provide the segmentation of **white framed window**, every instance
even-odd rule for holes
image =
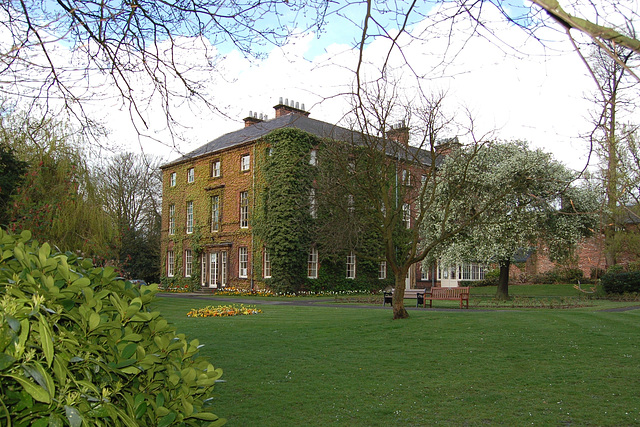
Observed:
[[[346,278],[351,279],[355,279],[356,275],[356,257],[354,253],[350,252],[351,253],[347,256],[346,269]]]
[[[318,278],[318,252],[316,247],[312,247],[309,253],[308,260],[308,268],[307,277],[314,279]]]
[[[309,199],[310,215],[313,219],[317,218],[317,204],[315,188],[311,187],[309,193]]]
[[[411,205],[408,203],[404,203],[403,206],[403,222],[406,228],[410,228],[411,224]]]
[[[222,287],[226,286],[227,282],[227,252],[220,252],[220,283]]]
[[[429,271],[427,268],[423,267],[421,267],[421,280],[424,281],[428,280],[429,278]]]
[[[218,287],[219,269],[219,252],[212,252],[210,255],[210,287],[216,288]]]
[[[240,247],[239,250],[239,261],[238,266],[239,264],[239,270],[238,274],[239,278],[247,278],[248,276],[248,248],[246,247]]]
[[[402,184],[405,185],[410,186],[411,184],[411,175],[409,171],[405,169],[405,170],[402,171]]]
[[[211,177],[220,177],[221,175],[221,161],[219,160],[213,160],[211,164]]]
[[[211,232],[215,232],[219,231],[220,219],[220,208],[219,197],[220,196],[216,195],[211,197]]]
[[[273,151],[272,147],[267,147],[266,150],[266,154],[269,158],[270,157],[273,155]]]
[[[185,277],[191,277],[192,273],[192,252],[189,248],[185,250],[184,258],[185,266],[184,272]]]
[[[240,166],[241,171],[248,171],[250,168],[250,155],[248,154],[241,156],[241,168]]]
[[[194,168],[189,168],[187,171],[187,182],[189,183],[193,183],[195,179],[195,172]]]
[[[386,261],[380,261],[379,266],[379,274],[378,278],[382,280],[382,279],[386,279],[387,275],[387,265]]]
[[[186,233],[190,234],[193,233],[193,226],[194,216],[193,209],[193,201],[188,201],[186,204]]]
[[[201,280],[201,286],[205,286],[206,285],[207,265],[207,258],[208,254],[206,253],[202,253],[201,258],[201,276],[200,274]]]
[[[316,166],[317,164],[317,151],[316,149],[312,149],[310,153],[310,157],[309,164],[313,166]]]
[[[265,247],[263,254],[263,278],[271,278],[271,267],[270,256],[268,251]]]
[[[176,185],[177,176],[176,172],[172,172],[170,175],[170,185],[171,187],[175,187]]]
[[[175,266],[175,261],[174,252],[170,250],[171,251],[167,251],[167,275],[168,277],[172,277],[174,276]]]
[[[240,228],[248,228],[249,224],[249,200],[247,191],[242,191],[244,192],[240,192]]]
[[[168,231],[170,235],[174,235],[175,233],[175,204],[171,204],[169,207],[169,227]]]

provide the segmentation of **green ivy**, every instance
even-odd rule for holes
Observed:
[[[321,142],[317,137],[297,129],[288,128],[274,131],[265,137],[265,143],[271,147],[271,155],[263,154],[263,184],[255,211],[253,224],[256,235],[262,240],[269,251],[272,269],[272,278],[268,283],[275,292],[299,292],[306,280],[306,271],[308,254],[314,238],[314,222],[309,209],[309,196],[314,178],[314,167],[309,164],[310,150]]]

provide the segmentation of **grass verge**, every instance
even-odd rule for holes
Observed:
[[[267,425],[280,426],[378,426],[401,425],[405,426],[482,424],[507,425],[590,425],[613,426],[638,424],[640,420],[640,369],[638,345],[640,310],[616,313],[600,312],[593,309],[496,311],[462,310],[452,312],[412,311],[408,320],[392,321],[390,310],[324,307],[302,307],[278,305],[258,305],[264,312],[258,315],[223,318],[186,318],[189,309],[207,306],[212,302],[175,298],[158,298],[154,304],[182,332],[204,344],[202,354],[224,370],[223,383],[216,387],[215,412],[229,420],[229,426]]]

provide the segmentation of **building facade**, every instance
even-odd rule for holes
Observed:
[[[165,283],[197,282],[202,288],[217,289],[228,287],[247,289],[258,289],[267,286],[272,278],[271,254],[256,232],[256,214],[260,205],[265,170],[261,159],[272,150],[266,136],[283,129],[296,129],[325,141],[353,141],[354,133],[350,130],[310,118],[308,112],[282,102],[275,106],[275,118],[268,120],[251,115],[245,119],[245,128],[221,136],[186,155],[161,167],[163,177],[162,238],[162,276]],[[317,289],[339,281],[352,280],[355,288],[381,289],[394,282],[384,260],[375,261],[359,259],[354,252],[347,252],[341,259],[328,261],[314,244],[306,252],[305,274],[308,281],[307,289]],[[417,264],[406,279],[407,288],[431,286],[432,272],[424,272]],[[310,216],[316,215],[315,194],[309,194]],[[313,164],[318,160],[316,150],[310,150],[307,161]],[[406,220],[409,227],[412,218],[408,215]]]

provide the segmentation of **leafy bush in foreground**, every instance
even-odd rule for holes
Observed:
[[[225,422],[207,410],[208,398],[221,372],[202,358],[195,358],[199,345],[197,339],[188,343],[183,334],[177,334],[158,313],[149,310],[148,305],[157,290],[154,285],[139,289],[130,283],[118,279],[112,268],[94,268],[90,260],[78,258],[72,255],[52,254],[50,246],[31,241],[29,231],[15,237],[0,231],[0,424],[15,426],[118,426],[220,425]]]

